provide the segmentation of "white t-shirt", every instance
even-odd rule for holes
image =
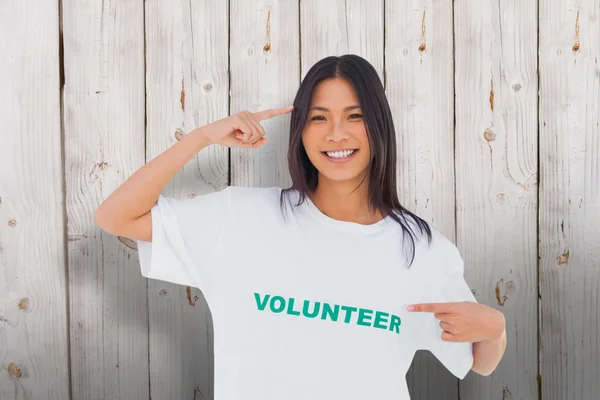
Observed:
[[[229,187],[221,191],[184,200],[161,197],[152,209],[152,242],[138,241],[142,276],[199,288],[205,296],[213,318],[214,338],[214,400],[320,400],[409,399],[405,376],[417,349],[428,349],[456,376],[462,379],[473,366],[472,343],[450,343],[442,340],[439,322],[432,313],[406,312],[407,304],[428,302],[476,301],[463,278],[463,262],[457,248],[432,226],[433,241],[430,245],[424,236],[417,236],[414,262],[408,269],[401,226],[389,217],[371,225],[336,220],[325,215],[308,198],[300,207],[288,208],[285,219],[280,207],[280,188]],[[292,192],[294,205],[298,193]]]

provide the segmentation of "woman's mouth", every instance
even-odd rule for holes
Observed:
[[[352,158],[354,154],[358,153],[358,149],[349,149],[351,150],[333,151],[332,152],[326,151],[328,152],[323,152],[327,159],[333,162],[343,162],[348,160]]]

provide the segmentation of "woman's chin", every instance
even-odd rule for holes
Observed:
[[[355,182],[359,183],[363,180],[364,174],[361,174],[355,171],[333,171],[327,170],[329,171],[324,171],[320,173],[324,179],[324,180],[332,182],[340,183],[347,182]]]

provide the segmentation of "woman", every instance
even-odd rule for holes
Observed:
[[[108,197],[95,214],[96,222],[107,232],[137,239],[143,276],[200,288],[214,316],[215,400],[252,399],[409,399],[405,376],[416,350],[429,349],[453,374],[462,379],[470,369],[485,376],[493,371],[503,355],[506,340],[503,314],[477,302],[463,279],[463,263],[457,248],[433,227],[401,206],[396,195],[396,143],[391,113],[377,72],[366,60],[354,55],[324,58],[310,69],[297,92],[293,107],[251,113],[244,111],[192,131],[182,140],[141,168]],[[199,151],[210,145],[259,148],[268,142],[260,122],[292,111],[288,159],[293,185],[289,189],[232,187],[188,200],[177,200],[159,195],[171,178]]]

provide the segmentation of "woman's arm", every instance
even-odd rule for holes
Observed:
[[[506,347],[506,331],[504,329],[499,337],[494,339],[489,339],[473,343],[473,351],[474,361],[472,370],[477,373],[484,376],[488,376],[495,370],[504,354]]]
[[[228,147],[258,148],[267,143],[267,139],[263,137],[266,133],[260,122],[276,116],[289,113],[293,110],[292,106],[278,109],[271,109],[254,113],[242,111],[192,131],[177,143],[143,166],[117,188],[100,206],[95,212],[94,217],[97,224],[104,230],[114,235],[121,235],[132,239],[151,241],[152,237],[152,223],[150,211],[157,201],[162,190],[177,172],[197,153],[212,143]]]
[[[102,229],[109,233],[146,241],[151,241],[151,221],[150,210],[157,200],[162,190],[178,171],[196,154],[210,144],[199,128],[192,131],[177,143],[143,166],[117,188],[99,207],[94,214],[95,221]]]
[[[417,312],[433,312],[435,319],[441,320],[439,324],[443,331],[441,336],[442,340],[452,342],[473,342],[473,365],[471,369],[478,374],[487,376],[494,371],[503,356],[506,346],[506,340],[505,319],[503,313],[491,307],[476,302],[464,301],[463,302],[433,303],[415,304],[408,306],[408,311]]]
[[[472,370],[476,372],[480,375],[488,376],[495,370],[503,356],[506,349],[506,329],[503,329],[502,332],[498,338],[488,339],[473,343],[473,358],[474,358]]]

